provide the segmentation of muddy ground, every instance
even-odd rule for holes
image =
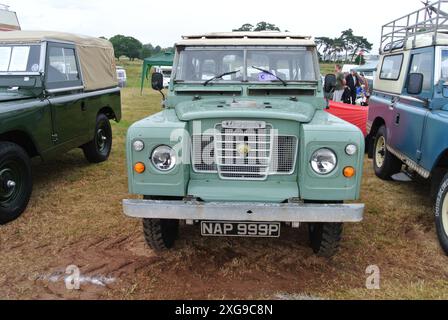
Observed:
[[[114,150],[109,161],[99,165],[90,165],[84,159],[81,151],[76,150],[46,163],[35,161],[33,165],[35,185],[32,200],[26,213],[18,220],[0,228],[0,299],[261,299],[267,298],[284,299],[307,297],[327,299],[386,299],[425,298],[448,299],[448,259],[439,247],[433,221],[432,204],[426,187],[414,182],[382,182],[374,176],[370,160],[366,160],[361,201],[367,205],[364,223],[346,225],[340,253],[332,260],[316,258],[308,246],[307,228],[282,230],[281,239],[243,239],[201,238],[199,227],[182,225],[179,241],[174,250],[156,256],[146,245],[143,238],[141,221],[125,217],[122,213],[121,200],[128,197],[124,145],[126,129],[129,124],[145,115],[157,111],[159,97],[151,92],[140,97],[137,89],[126,89],[123,94],[124,121],[114,127]],[[67,290],[64,280],[67,267],[72,265],[79,267],[81,272],[81,290]],[[366,289],[366,268],[373,265],[380,269],[380,290]],[[148,101],[152,101],[157,108],[148,108]]]

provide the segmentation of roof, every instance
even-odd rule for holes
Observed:
[[[355,71],[360,72],[376,71],[378,67],[379,61],[375,61],[368,63],[364,65],[358,67],[354,69]]]
[[[435,43],[433,40],[433,35],[431,34],[426,34],[420,35],[415,38],[415,44],[414,42],[414,38],[408,40],[406,44],[406,49],[410,49],[414,48],[425,47],[435,45],[448,45],[448,34],[446,33],[438,33]]]
[[[0,32],[0,44],[27,44],[40,43],[44,41],[56,41],[73,44],[76,47],[79,58],[79,62],[82,72],[84,83],[84,90],[91,91],[106,88],[116,87],[118,83],[116,72],[114,52],[112,44],[108,41],[99,38],[52,31],[11,31],[9,32]]]
[[[173,65],[174,57],[174,53],[172,52],[163,52],[144,59],[144,62],[153,66],[171,66]]]
[[[266,31],[261,31],[259,32],[228,32],[208,33],[204,34],[183,36],[181,41],[179,41],[176,45],[181,46],[222,45],[296,45],[315,46],[314,40],[309,36],[300,35],[288,32]]]
[[[4,6],[4,8],[0,8],[0,31],[20,30],[20,25],[15,12],[11,11],[9,11],[7,6]]]
[[[432,46],[448,46],[448,33],[444,32],[439,32],[435,41],[432,34],[425,34],[417,35],[405,41],[407,42],[403,46],[403,40],[395,41],[392,46],[392,50],[390,50],[390,43],[385,48],[382,54],[396,53],[405,50],[409,50],[418,48],[422,48]]]
[[[13,31],[9,32],[4,32],[0,33],[0,43],[36,43],[44,41],[57,41],[68,42],[83,46],[89,46],[111,48],[112,46],[110,42],[104,39],[81,35],[52,31]]]

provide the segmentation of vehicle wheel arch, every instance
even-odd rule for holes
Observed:
[[[368,149],[367,147],[368,156],[371,160],[373,158],[373,154],[374,140],[376,135],[378,131],[383,125],[386,126],[385,120],[381,117],[377,117],[374,121],[367,139]]]
[[[442,180],[447,172],[448,172],[448,148],[441,152],[441,153],[435,162],[433,168],[432,167],[430,178],[431,176],[431,196],[433,199],[437,195],[438,189]]]
[[[99,110],[97,114],[97,116],[101,114],[107,115],[106,116],[110,119],[108,120],[113,120],[117,121],[117,118],[115,113],[111,107],[109,106],[105,106]]]
[[[38,148],[31,135],[24,131],[20,130],[12,130],[0,134],[0,141],[2,141],[14,143],[22,147],[26,151],[30,158],[36,157],[41,155]]]

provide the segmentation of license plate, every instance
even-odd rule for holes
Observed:
[[[272,238],[276,238],[280,237],[280,223],[273,223],[251,222],[216,222],[203,221],[201,224],[201,232],[202,236],[229,237],[249,237]]]

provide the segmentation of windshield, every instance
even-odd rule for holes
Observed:
[[[40,71],[40,52],[41,48],[40,45],[0,45],[0,72],[12,73],[16,72],[35,73]]]
[[[202,82],[223,74],[236,71],[236,73],[224,76],[216,81],[233,82],[239,82],[243,81],[263,83],[276,82],[283,80],[287,82],[317,81],[314,58],[314,50],[300,47],[294,48],[282,48],[271,49],[245,48],[241,49],[217,48],[210,49],[188,48],[180,52],[175,81],[196,82]]]

